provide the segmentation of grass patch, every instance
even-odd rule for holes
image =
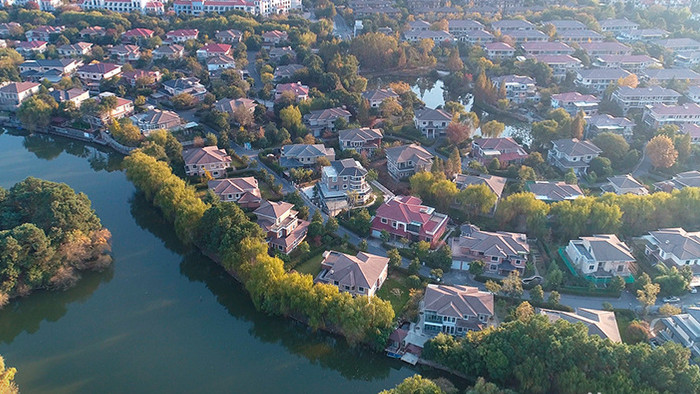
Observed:
[[[407,283],[407,276],[397,272],[392,272],[377,293],[377,296],[384,300],[389,301],[392,305],[396,316],[400,316],[404,308],[410,297],[409,291],[410,289]]]
[[[625,309],[615,309],[615,315],[617,323],[621,338],[624,343],[631,343],[627,335],[627,328],[631,322],[635,320],[635,315],[631,310]]]
[[[323,259],[323,251],[313,256],[304,262],[296,266],[295,269],[298,272],[304,274],[309,274],[316,278],[321,269],[321,263]]]
[[[258,182],[258,184],[261,194],[262,198],[269,201],[280,201],[283,197],[276,193],[275,193],[267,183],[263,182]]]

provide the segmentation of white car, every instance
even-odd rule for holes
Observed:
[[[663,302],[666,303],[676,303],[680,302],[680,299],[678,297],[672,296],[671,297],[667,297],[663,298]]]

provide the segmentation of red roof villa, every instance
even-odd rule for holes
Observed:
[[[477,138],[472,143],[472,156],[483,164],[488,165],[494,158],[498,158],[502,166],[508,163],[518,163],[527,158],[528,154],[516,141],[509,137],[501,138]]]
[[[431,243],[431,247],[435,247],[440,243],[440,239],[446,230],[448,219],[446,215],[435,212],[434,208],[422,205],[422,200],[412,196],[397,196],[389,199],[379,207],[371,224],[371,230],[372,236],[379,238],[383,230],[397,238],[405,238],[415,242],[424,241]]]
[[[275,202],[263,201],[260,207],[254,212],[257,217],[257,222],[267,234],[266,238],[270,248],[279,250],[286,254],[291,252],[295,248],[305,239],[308,230],[309,222],[298,218],[298,212],[292,209],[293,205],[286,202]]]

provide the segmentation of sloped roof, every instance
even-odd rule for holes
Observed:
[[[206,147],[198,148],[187,150],[183,152],[183,159],[186,165],[191,165],[195,164],[200,165],[205,164],[225,162],[231,162],[231,157],[227,154],[225,150],[217,148],[216,146],[208,146]]]
[[[121,69],[121,66],[115,64],[109,63],[92,63],[85,65],[81,66],[78,70],[78,72],[93,73],[105,74],[117,69]]]
[[[336,107],[334,108],[329,108],[318,110],[311,111],[306,117],[308,119],[321,120],[326,119],[330,119],[342,117],[349,117],[351,116],[350,112],[345,109],[341,107]]]
[[[254,100],[246,98],[231,99],[229,98],[224,98],[215,102],[215,107],[216,111],[233,113],[237,107],[243,106],[247,109],[250,110],[255,108],[257,104]]]
[[[424,303],[424,309],[436,312],[441,315],[455,317],[464,320],[464,316],[477,317],[480,315],[494,315],[494,297],[492,293],[480,291],[478,288],[460,285],[452,286],[429,284],[425,290]]]
[[[561,319],[574,323],[582,323],[588,327],[589,335],[597,335],[604,339],[609,339],[613,342],[618,343],[622,342],[614,312],[610,311],[605,311],[583,308],[578,308],[575,313],[555,310],[543,309],[539,309],[539,313],[548,317],[551,323]]]
[[[0,87],[0,92],[7,93],[21,93],[36,87],[40,85],[38,83],[30,82],[12,82],[8,84]]]
[[[362,97],[371,101],[382,101],[388,98],[398,98],[399,96],[390,88],[386,89],[369,90],[362,93]]]
[[[253,177],[242,177],[238,178],[231,178],[208,181],[208,188],[218,195],[222,195],[242,193],[250,192],[257,197],[261,197],[259,188],[258,187],[258,181]]]
[[[551,201],[562,201],[568,199],[574,199],[579,197],[583,197],[583,193],[578,185],[571,185],[564,182],[534,181],[536,182],[530,182],[526,184],[527,189],[538,197],[542,196],[544,200]]]
[[[388,267],[389,258],[371,254],[364,252],[358,252],[357,256],[354,256],[339,252],[333,251],[324,252],[324,258],[322,265],[329,266],[330,270],[326,275],[331,281],[338,281],[339,285],[346,285],[350,287],[358,287],[371,288],[378,280],[382,273]]]
[[[151,109],[142,114],[138,115],[140,123],[145,123],[159,125],[163,125],[173,123],[175,122],[180,123],[181,118],[178,114],[172,111],[156,109]]]
[[[396,163],[408,161],[413,161],[414,163],[431,162],[434,156],[424,148],[415,144],[387,148],[385,151],[387,158]]]
[[[357,160],[350,158],[346,159],[340,160],[335,160],[330,162],[330,167],[332,167],[335,172],[336,176],[363,176],[367,175],[367,171]],[[328,167],[324,167],[324,170],[328,168]]]
[[[149,29],[141,28],[136,28],[127,31],[123,33],[122,37],[128,37],[126,38],[137,37],[151,37],[154,35],[154,31]]]
[[[254,211],[255,214],[259,216],[264,216],[268,218],[279,218],[288,211],[292,210],[294,205],[290,203],[282,201],[276,202],[266,200],[262,202],[261,206]]]
[[[590,245],[590,253],[596,261],[636,261],[629,247],[624,243],[614,234],[600,234],[581,238],[583,240]]]
[[[415,118],[420,120],[435,121],[452,121],[452,116],[448,113],[441,109],[433,109],[425,107],[426,108],[419,109],[414,112]]]
[[[380,129],[364,127],[360,128],[339,130],[339,140],[343,141],[364,142],[373,140],[384,137]]]
[[[581,141],[575,138],[571,139],[563,139],[552,141],[553,147],[556,150],[570,156],[576,156],[597,155],[603,151],[600,149],[591,142],[587,140]]]
[[[226,53],[230,51],[231,49],[231,45],[226,44],[214,43],[209,43],[198,49],[198,51],[202,51],[210,53]]]
[[[688,232],[682,228],[666,228],[648,233],[656,240],[657,247],[665,252],[676,256],[680,260],[689,260],[700,259],[700,232]]]
[[[498,256],[505,259],[511,256],[525,255],[529,254],[530,250],[526,235],[521,233],[501,232],[503,231],[493,232],[481,231],[477,226],[469,226],[469,232],[463,234],[458,238],[453,238],[452,245],[453,256],[461,255],[462,249],[483,253],[487,256]]]
[[[470,185],[479,185],[483,184],[489,187],[490,190],[499,198],[500,198],[505,187],[507,179],[502,177],[484,174],[476,175],[458,174],[455,178],[455,182],[460,189],[463,189]]]
[[[570,92],[554,94],[550,97],[554,100],[565,102],[584,102],[599,103],[600,99],[593,95],[586,94],[586,95],[573,91],[575,92]]]
[[[442,222],[445,215],[437,213],[433,207],[422,205],[422,199],[412,196],[396,196],[384,202],[376,211],[376,217],[389,219],[405,223],[418,223],[422,225],[427,232],[431,232]]]
[[[282,147],[282,152],[284,157],[292,158],[305,157],[311,157],[324,156],[334,154],[334,148],[327,148],[322,144],[292,144],[290,145],[286,145]]]

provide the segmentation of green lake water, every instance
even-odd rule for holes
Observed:
[[[76,190],[87,194],[104,225],[112,232],[114,265],[106,272],[85,274],[76,287],[63,292],[38,292],[26,298],[12,301],[0,314],[0,351],[8,365],[18,368],[17,382],[23,393],[373,393],[395,385],[419,370],[363,348],[349,348],[342,339],[309,330],[303,326],[282,318],[270,317],[256,311],[243,289],[217,266],[196,251],[186,248],[176,239],[171,226],[139,195],[120,169],[121,158],[81,143],[41,135],[24,137],[5,133],[0,136],[0,186],[7,188],[28,176],[66,183]]]

